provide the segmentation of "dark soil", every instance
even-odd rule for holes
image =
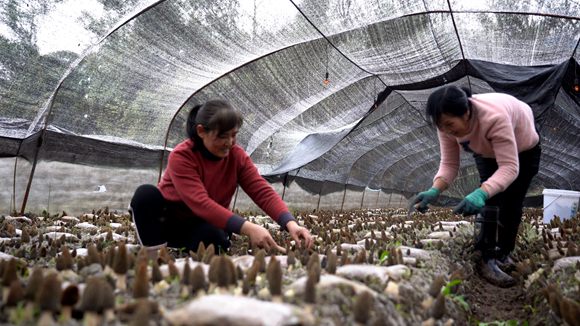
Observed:
[[[466,272],[459,295],[463,296],[470,309],[460,309],[460,315],[451,314],[455,321],[454,325],[523,325],[564,325],[561,319],[556,316],[542,293],[542,287],[537,281],[531,282],[528,288],[525,287],[525,279],[519,279],[518,285],[510,288],[501,288],[488,282],[477,274],[472,255],[473,247],[469,231],[460,235],[456,233],[455,239],[449,243],[449,248],[441,250],[452,262],[456,262],[464,268]],[[540,253],[543,244],[538,235],[539,231],[533,227],[534,223],[530,223],[532,217],[538,215],[536,210],[527,210],[530,217],[522,223],[516,246],[515,259],[523,261],[531,256],[537,263],[539,268],[544,270],[540,277],[544,282],[557,284],[563,292],[569,294],[564,296],[577,302],[580,297],[580,290],[577,267],[553,272]],[[577,234],[571,237],[577,245],[580,241],[580,236]],[[505,271],[510,274],[510,270]]]
[[[552,326],[563,325],[542,293],[542,284],[556,284],[564,297],[576,303],[580,301],[578,266],[555,272],[550,267],[554,263],[546,261],[541,252],[545,250],[540,228],[534,227],[539,215],[537,210],[526,210],[514,256],[517,262],[526,262],[532,257],[539,269],[528,277],[538,277],[539,281],[527,282],[521,277],[517,286],[505,289],[492,285],[478,275],[472,260],[473,240],[473,225],[459,226],[450,231],[451,238],[426,245],[423,249],[429,251],[429,257],[418,265],[408,264],[408,272],[394,281],[399,288],[399,295],[393,296],[385,292],[386,285],[371,278],[364,282],[376,295],[367,325],[420,325],[428,320],[432,313],[428,289],[437,275],[444,275],[445,312],[442,318],[431,324],[436,326],[463,325],[489,325],[510,326],[543,325]],[[416,216],[412,226],[407,228],[405,224],[406,216],[397,210],[382,212],[346,212],[342,214],[323,212],[328,218],[321,217],[316,221],[304,214],[298,218],[310,229],[312,234],[330,239],[331,229],[349,233],[350,240],[345,237],[329,243],[324,240],[317,243],[319,254],[323,254],[338,243],[357,243],[372,229],[379,233],[376,228],[383,220],[383,231],[390,227],[391,238],[377,241],[366,253],[374,255],[372,265],[384,265],[377,251],[396,246],[417,246],[420,239],[426,239],[434,231],[443,231],[440,221],[458,220],[459,216],[452,216],[449,209],[432,208],[433,214]],[[358,296],[342,286],[330,289],[320,290],[313,311],[317,325],[352,325],[354,321],[353,312]],[[169,280],[170,288],[166,291],[150,298],[169,309],[178,308],[195,298],[184,300],[180,295],[181,286],[178,279]],[[31,246],[49,246],[47,240],[34,238],[30,243],[22,244],[21,258],[27,261],[29,267],[54,268],[55,258],[40,259],[28,257]],[[75,223],[68,223],[67,228],[78,237],[64,243],[71,249],[85,247],[97,238],[88,231],[75,228]],[[233,258],[247,253],[249,245],[247,237],[234,236],[228,255]],[[300,264],[293,269],[285,270],[282,281],[285,286],[307,274],[305,267]],[[259,294],[268,287],[266,276],[262,274],[260,282],[254,285],[251,296],[260,300],[272,300],[269,294]],[[128,292],[116,294],[117,303],[132,302],[131,290],[134,280],[135,273],[133,269],[127,273]],[[12,241],[0,245],[0,250],[15,256],[21,244],[11,244],[19,238],[12,235]],[[3,221],[0,232],[8,232],[8,224],[18,229],[30,228],[30,222]],[[287,233],[270,228],[271,234],[279,244],[289,246]],[[305,306],[302,296],[283,297],[283,302],[300,307]],[[59,219],[35,220],[39,231],[44,231]],[[92,224],[99,225],[101,234],[107,231],[108,223],[114,220],[88,219]],[[454,290],[450,290],[451,274],[461,270],[461,281]],[[124,223],[129,229],[121,233],[135,237],[125,216],[115,217],[115,222]],[[580,242],[580,234],[575,233],[560,241],[563,245],[569,239],[578,246]],[[170,249],[169,254],[174,258],[182,258],[190,254],[177,249]],[[120,312],[117,317],[120,323],[127,323],[134,317]],[[167,324],[161,315],[156,314],[151,318],[158,326]],[[114,241],[99,241],[106,252]],[[0,312],[0,323],[8,322],[8,314]],[[349,258],[354,261],[358,253],[349,251]],[[354,220],[364,221],[350,229]],[[557,227],[553,225],[544,227],[548,231]],[[28,280],[22,275],[24,286]],[[324,219],[332,223],[320,223]],[[80,324],[79,318],[73,324]]]

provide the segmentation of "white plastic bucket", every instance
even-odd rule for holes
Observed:
[[[580,192],[567,190],[551,189],[543,189],[543,196],[544,209],[543,222],[548,224],[554,216],[558,216],[562,219],[568,219],[577,214],[580,201]]]

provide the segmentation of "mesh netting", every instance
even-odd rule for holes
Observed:
[[[475,94],[494,91],[512,94],[532,106],[542,138],[542,163],[534,184],[549,188],[580,190],[580,172],[577,159],[580,151],[580,99],[577,84],[580,5],[566,1],[442,1],[240,0],[92,1],[54,0],[0,0],[0,157],[21,157],[30,163],[29,172],[39,162],[63,162],[122,171],[162,171],[169,151],[186,138],[184,125],[190,108],[211,98],[225,98],[242,111],[245,121],[238,140],[266,178],[317,196],[331,196],[313,203],[331,206],[333,196],[355,198],[352,207],[373,201],[363,196],[366,192],[402,195],[406,199],[430,186],[439,164],[440,154],[435,128],[425,119],[425,102],[432,89],[450,83],[471,88]],[[461,198],[480,184],[472,157],[463,153],[457,181],[445,195]],[[19,172],[18,183],[53,178],[42,169],[33,173]],[[12,198],[22,198],[26,188],[23,184]],[[81,176],[70,176],[72,182],[83,180]],[[285,200],[293,201],[291,190]],[[10,160],[5,171],[12,171]]]

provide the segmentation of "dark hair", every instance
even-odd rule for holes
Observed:
[[[432,93],[430,95],[427,102],[426,111],[427,117],[438,127],[442,114],[458,117],[463,116],[469,108],[470,110],[469,120],[473,113],[471,102],[467,99],[472,96],[471,90],[468,88],[451,85],[449,86],[444,86],[439,88]]]
[[[201,125],[206,133],[217,130],[217,136],[232,129],[237,126],[240,128],[244,122],[240,110],[234,109],[228,101],[220,99],[213,99],[202,104],[194,106],[189,113],[186,128],[189,138],[194,141],[195,145],[194,150],[198,149],[203,145],[203,141],[199,136],[197,132],[197,126]]]

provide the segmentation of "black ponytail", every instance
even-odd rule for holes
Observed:
[[[243,118],[240,111],[232,107],[228,101],[217,99],[213,99],[201,104],[194,106],[189,113],[186,127],[187,135],[194,143],[193,151],[203,148],[203,141],[197,132],[197,126],[202,125],[204,132],[210,132],[216,129],[218,136],[236,127],[240,128],[243,123]]]
[[[441,87],[434,91],[429,97],[427,102],[426,111],[427,116],[431,118],[432,122],[436,125],[439,125],[442,114],[458,117],[465,115],[469,109],[470,114],[468,119],[471,119],[473,112],[472,106],[469,98],[473,95],[470,89],[466,87],[459,87],[452,85]]]
[[[472,90],[467,87],[461,87],[460,89],[464,92],[467,98],[470,98],[472,95]]]
[[[197,127],[196,118],[199,111],[202,106],[203,105],[199,104],[195,106],[190,110],[190,111],[187,122],[186,127],[187,134],[190,139],[194,141],[195,145],[203,141],[202,140],[197,133]]]

